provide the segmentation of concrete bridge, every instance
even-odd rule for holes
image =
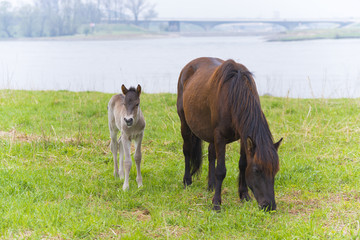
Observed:
[[[220,25],[229,24],[269,24],[274,25],[281,26],[288,30],[292,30],[299,26],[315,24],[334,24],[338,27],[344,27],[353,23],[360,22],[360,19],[293,19],[289,20],[285,19],[155,19],[150,21],[154,23],[168,24],[168,31],[175,32],[181,32],[181,24],[191,24],[199,26],[206,31],[208,31],[216,26]],[[145,21],[141,21],[138,23],[145,22]]]

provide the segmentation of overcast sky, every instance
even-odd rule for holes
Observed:
[[[360,18],[360,0],[148,0],[156,4],[156,9],[160,18],[241,18],[271,18],[275,17],[286,18],[347,18],[349,17]]]
[[[289,19],[294,18],[360,18],[360,0],[146,0],[157,5],[155,8],[159,18],[272,18],[277,17]],[[32,0],[7,0],[13,3],[22,2],[28,2]]]

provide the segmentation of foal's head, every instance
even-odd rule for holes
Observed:
[[[247,138],[246,147],[247,165],[245,173],[245,176],[247,184],[252,191],[258,203],[261,208],[267,211],[276,210],[275,196],[274,191],[274,180],[275,176],[279,169],[279,160],[277,152],[278,149],[282,140],[281,138],[277,143],[267,146],[257,146],[251,138]]]
[[[126,110],[124,115],[124,119],[123,119],[128,127],[130,127],[137,121],[138,113],[140,110],[139,106],[140,102],[141,87],[139,84],[136,89],[134,87],[130,87],[130,89],[127,89],[123,84],[121,88],[123,90],[122,91],[125,96],[125,100],[124,104]]]

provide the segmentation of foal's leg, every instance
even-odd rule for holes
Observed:
[[[122,141],[125,158],[124,161],[125,179],[124,181],[123,188],[124,191],[128,189],[129,187],[129,177],[130,171],[132,164],[130,152],[131,150],[131,142],[129,138],[125,135],[122,135]]]
[[[137,176],[136,180],[138,184],[138,187],[140,187],[143,185],[142,180],[141,171],[140,167],[142,155],[141,152],[141,145],[143,137],[143,134],[140,134],[140,135],[136,137],[135,142],[135,151],[134,158],[136,165],[137,172]]]
[[[245,199],[246,201],[250,200],[250,197],[248,193],[248,188],[246,183],[245,174],[246,169],[247,165],[247,161],[245,151],[244,145],[242,143],[241,146],[240,156],[239,165],[239,183],[238,190],[239,196],[241,200]]]
[[[113,156],[114,166],[114,173],[113,173],[115,178],[118,177],[119,177],[119,172],[117,159],[118,147],[119,146],[117,140],[117,136],[118,130],[113,128],[110,125],[110,135],[111,139],[110,148],[112,152]]]
[[[209,191],[213,191],[215,187],[215,181],[216,183],[215,176],[215,166],[216,154],[215,147],[213,143],[210,143],[208,147],[208,159],[209,163],[208,180],[208,189]]]
[[[119,175],[120,179],[124,179],[124,168],[123,164],[124,160],[124,151],[123,144],[121,139],[121,135],[118,141],[119,151]]]
[[[225,156],[225,148],[226,144],[225,141],[221,135],[218,131],[215,131],[215,137],[214,135],[215,141],[214,143],[215,145],[217,164],[215,171],[216,184],[215,189],[215,194],[213,198],[213,209],[216,210],[220,210],[221,200],[221,193],[222,183],[226,175]]]

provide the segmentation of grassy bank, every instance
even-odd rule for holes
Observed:
[[[268,39],[270,41],[302,41],[307,40],[330,39],[343,39],[360,38],[360,27],[355,27],[357,28],[342,28],[328,29],[306,30],[291,31],[273,36]]]
[[[165,37],[170,37],[174,35],[169,33],[165,32],[154,31],[130,24],[96,24],[95,26],[91,27],[87,25],[83,25],[79,27],[78,33],[73,35],[57,36],[31,37],[27,37],[15,36],[15,38],[0,38],[0,40],[26,40],[30,41],[45,40],[59,40],[63,41],[90,40],[108,40],[131,39],[136,39],[140,38],[143,39]]]
[[[176,111],[176,94],[143,94],[141,106],[147,122],[143,144],[143,159],[142,168],[144,187],[137,190],[135,165],[131,170],[130,191],[122,192],[122,181],[114,179],[112,158],[109,148],[106,105],[112,94],[89,92],[78,93],[63,91],[18,91],[0,90],[0,239],[111,239],[269,239],[360,239],[359,221],[360,217],[360,99],[314,100],[262,97],[262,106],[275,139],[285,138],[279,151],[280,161],[280,170],[276,177],[275,191],[278,208],[276,212],[270,214],[259,211],[255,200],[243,203],[238,200],[237,188],[239,142],[227,146],[227,175],[223,184],[223,210],[219,213],[210,210],[213,193],[207,192],[206,175],[207,171],[206,152],[201,176],[195,180],[192,186],[184,190],[182,184],[184,167],[179,120]]]

